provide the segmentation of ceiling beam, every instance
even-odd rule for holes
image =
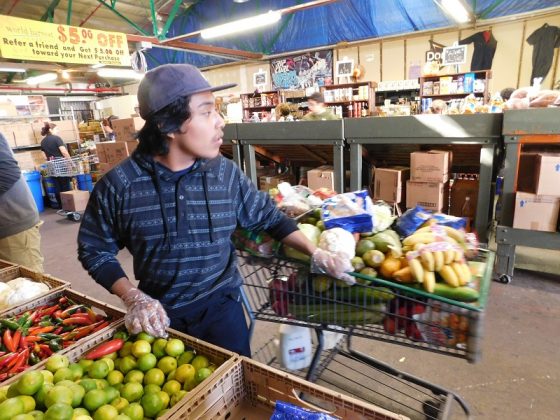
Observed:
[[[101,6],[101,4],[98,4],[92,12],[83,20],[82,20],[78,26],[83,26],[95,13]]]
[[[67,18],[66,23],[68,25],[72,24],[71,23],[72,9],[72,0],[68,0]]]
[[[11,15],[12,12],[15,7],[21,0],[13,0],[13,2],[10,8],[7,13],[7,15]]]
[[[255,53],[247,51],[238,50],[220,47],[206,45],[181,41],[174,41],[170,42],[161,43],[161,45],[166,46],[170,46],[178,48],[187,50],[212,53],[221,55],[228,56],[238,57],[246,59],[259,59],[263,57],[263,55],[259,53]]]
[[[171,26],[176,16],[180,6],[182,4],[182,0],[175,0],[175,2],[168,17],[164,27],[160,35],[161,39],[165,39],[165,37]]]
[[[118,16],[125,21],[135,29],[142,34],[149,37],[149,33],[132,21],[116,10],[112,5],[108,4],[103,0],[97,0],[97,2],[106,7]]]

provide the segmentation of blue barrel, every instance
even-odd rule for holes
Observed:
[[[78,189],[80,190],[92,192],[93,188],[93,185],[92,178],[91,174],[79,174],[81,175],[77,175]]]
[[[44,212],[44,204],[41,185],[41,175],[39,171],[31,171],[29,172],[24,172],[24,176],[30,189],[39,212]]]
[[[51,177],[44,177],[43,180],[46,193],[48,201],[50,207],[56,209],[60,208],[60,204],[58,201],[56,196],[57,188],[53,178]]]

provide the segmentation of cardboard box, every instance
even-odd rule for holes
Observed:
[[[11,124],[10,127],[13,134],[14,141],[16,147],[35,145],[38,144],[34,134],[33,129],[30,123],[20,123],[18,124]]]
[[[138,140],[133,140],[135,141],[128,141],[126,142],[128,154],[130,156],[138,146]]]
[[[405,200],[406,194],[406,182],[410,176],[410,169],[407,167],[394,167],[390,168],[376,168],[375,170],[373,182],[374,186],[374,200],[382,200],[389,203],[400,203]]]
[[[115,135],[115,140],[118,142],[131,141],[135,140],[136,133],[143,127],[145,122],[142,118],[138,117],[128,118],[112,120],[112,125]]]
[[[115,164],[123,160],[128,157],[128,151],[126,142],[116,142],[112,143],[105,143],[104,146],[107,163],[111,163]]]
[[[26,151],[24,152],[18,152],[14,153],[14,156],[17,161],[19,166],[21,170],[36,170],[42,164],[46,163],[46,159],[44,153],[41,151]]]
[[[88,191],[76,190],[64,192],[60,194],[62,205],[62,209],[68,211],[77,212],[85,210],[89,199],[90,195]]]
[[[259,177],[259,189],[263,191],[268,191],[273,188],[277,187],[279,183],[284,182],[288,182],[292,184],[295,183],[294,175],[284,174],[283,175],[263,176]]]
[[[412,152],[410,158],[410,177],[411,181],[420,182],[429,182],[444,183],[448,181],[449,177],[449,171],[451,167],[452,153],[448,151],[431,150],[427,152]]]
[[[556,232],[560,207],[560,197],[546,196],[539,196],[535,194],[520,192],[516,192],[513,226],[515,228],[551,232]]]
[[[451,187],[450,200],[450,207],[449,214],[460,217],[463,216],[462,211],[466,196],[470,197],[470,204],[471,210],[475,217],[478,198],[479,182],[478,180],[462,179],[456,179]]]
[[[111,163],[100,163],[96,166],[98,167],[98,172],[100,176],[104,175],[112,169],[115,165]]]
[[[546,153],[522,153],[520,156],[518,174],[518,181],[517,190],[519,191],[531,193],[539,195],[556,196],[560,196],[560,154]]]
[[[406,208],[412,208],[418,205],[422,206],[424,209],[437,212],[447,213],[448,208],[448,183],[439,183],[419,182],[407,181],[406,200]]]
[[[311,170],[307,172],[307,179],[308,187],[313,190],[317,190],[321,188],[326,188],[334,191],[334,170],[333,166],[325,165]]]

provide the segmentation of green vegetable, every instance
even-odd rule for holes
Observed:
[[[55,352],[59,351],[63,349],[62,339],[58,338],[59,339],[53,339],[48,342],[48,345],[51,351]]]
[[[323,324],[329,324],[345,326],[346,325],[360,325],[381,323],[386,309],[384,304],[371,305],[361,308],[356,308],[346,305],[325,303],[323,304],[315,304],[303,305],[289,304],[288,309],[290,314],[294,316],[296,319]]]
[[[18,323],[11,320],[6,319],[2,319],[0,322],[3,326],[10,329],[11,330],[17,330],[20,326]]]
[[[472,288],[466,286],[458,287],[452,287],[446,284],[442,283],[436,282],[433,294],[450,299],[462,302],[476,302],[479,298],[479,292]],[[415,285],[416,288],[423,289],[422,285]]]
[[[394,299],[394,295],[390,289],[385,287],[377,287],[369,286],[355,285],[348,288],[339,288],[328,291],[327,295],[331,298],[361,305],[365,304],[369,305]]]

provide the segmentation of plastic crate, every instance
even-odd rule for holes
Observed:
[[[404,420],[409,418],[317,385],[244,357],[240,358],[224,375],[205,384],[204,388],[191,398],[183,402],[181,406],[170,415],[169,419],[239,419],[252,420],[270,418],[277,400],[283,401],[313,410],[325,412],[344,419],[375,419],[384,420],[395,419]],[[306,402],[299,397],[305,394]]]
[[[70,283],[44,273],[40,273],[21,266],[14,266],[0,270],[0,281],[5,283],[20,277],[24,277],[36,282],[40,282],[46,284],[50,290],[40,295],[22,302],[17,305],[8,306],[0,310],[0,317],[2,317],[6,312],[22,305],[24,305],[37,299],[57,292],[66,289],[70,287]]]
[[[106,327],[94,333],[79,340],[74,344],[57,352],[59,354],[65,354],[80,346],[89,339],[100,334],[102,335],[116,323],[121,323],[126,312],[109,304],[104,303],[88,296],[70,289],[65,289],[46,295],[40,297],[25,304],[19,305],[10,310],[5,311],[0,316],[0,320],[11,316],[18,315],[26,311],[35,309],[43,305],[55,305],[59,298],[64,296],[69,298],[77,304],[84,304],[89,306],[98,314],[104,315],[109,318],[108,320],[110,324]],[[1,383],[3,384],[12,382],[12,379],[16,380],[26,371],[7,379]],[[46,364],[46,359],[27,369],[36,368],[41,368]]]
[[[172,329],[167,329],[170,338],[176,338],[182,340],[185,344],[185,348],[194,350],[197,353],[207,356],[209,361],[217,366],[216,370],[203,382],[206,383],[213,382],[225,375],[238,360],[239,356],[232,352],[201,340],[187,335]],[[69,347],[58,354],[65,354],[71,363],[76,362],[82,358],[87,352],[102,343],[112,338],[117,331],[125,330],[124,321],[121,320],[105,329],[91,336],[86,341],[80,342],[75,346]],[[195,388],[186,394],[181,401],[171,408],[165,416],[159,417],[159,419],[169,419],[178,409],[198,395],[199,388],[202,389],[204,385],[199,385]],[[17,380],[19,376],[15,376],[2,383],[2,385],[9,385]],[[31,367],[30,370],[42,369],[46,361]]]
[[[8,269],[16,266],[16,264],[10,262],[5,260],[0,259],[0,274],[7,270]]]

